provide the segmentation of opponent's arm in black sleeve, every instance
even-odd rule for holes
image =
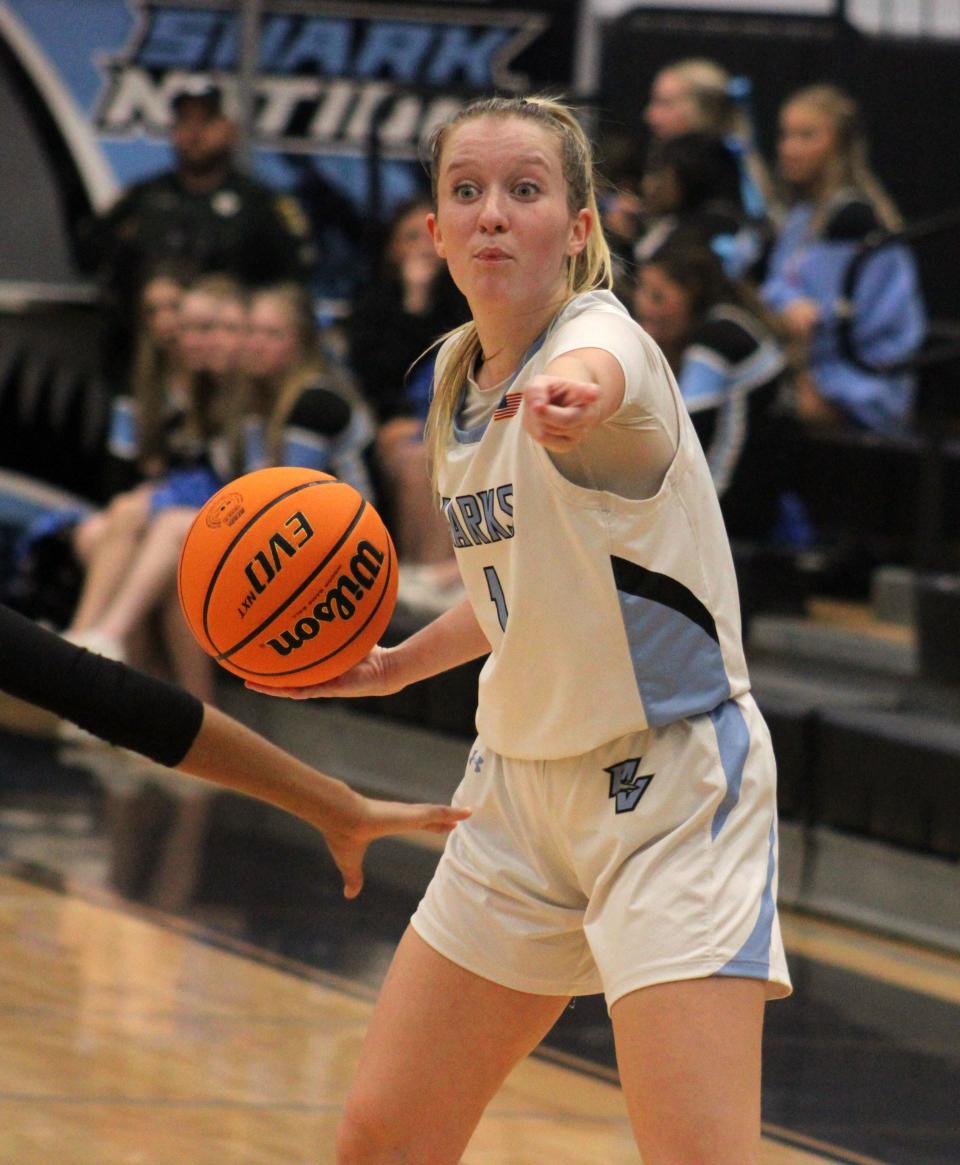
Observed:
[[[46,709],[77,724],[106,741],[136,751],[164,765],[175,766],[180,763],[197,737],[203,717],[202,702],[170,684],[89,652],[44,629],[10,609],[0,606],[0,687],[12,695]]]
[[[443,834],[470,812],[441,805],[409,805],[369,799],[293,757],[232,718],[167,683],[79,648],[0,604],[0,689],[73,721],[94,734],[184,772],[268,802],[301,817],[321,832],[343,877],[345,896],[354,897],[362,887],[362,863],[367,846],[378,837],[419,828]]]

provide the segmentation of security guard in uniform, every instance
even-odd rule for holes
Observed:
[[[116,345],[126,349],[140,287],[159,260],[179,259],[193,273],[224,272],[253,287],[287,280],[308,281],[316,260],[308,222],[296,200],[238,171],[234,165],[235,127],[224,111],[221,90],[201,79],[178,92],[172,100],[173,121],[171,137],[175,166],[132,186],[106,214],[87,223],[79,238],[81,265],[98,274],[115,314],[111,364],[120,356]]]

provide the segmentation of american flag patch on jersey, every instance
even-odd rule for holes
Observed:
[[[523,395],[522,392],[507,392],[493,414],[493,421],[508,419],[514,416],[519,410]]]

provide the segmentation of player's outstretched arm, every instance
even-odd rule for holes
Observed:
[[[347,787],[343,782],[319,772],[211,706],[205,705],[201,729],[183,760],[176,766],[179,770],[269,802],[302,818],[322,833],[343,878],[345,896],[352,899],[361,891],[363,880],[362,865],[367,846],[379,837],[417,830],[445,833],[470,814],[470,810],[442,805],[389,802],[368,798]]]
[[[553,453],[567,453],[595,428],[610,418],[621,404],[624,393],[624,378],[622,368],[611,354],[601,349],[578,349],[553,359],[542,373],[530,379],[524,390],[524,426],[535,440]]]

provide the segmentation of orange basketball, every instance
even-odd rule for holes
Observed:
[[[338,676],[369,652],[380,639],[394,610],[398,577],[395,551],[389,534],[376,510],[352,486],[312,469],[267,468],[243,476],[223,487],[197,514],[181,552],[178,575],[179,597],[188,625],[202,648],[227,670],[263,685],[281,687],[309,686]]]

